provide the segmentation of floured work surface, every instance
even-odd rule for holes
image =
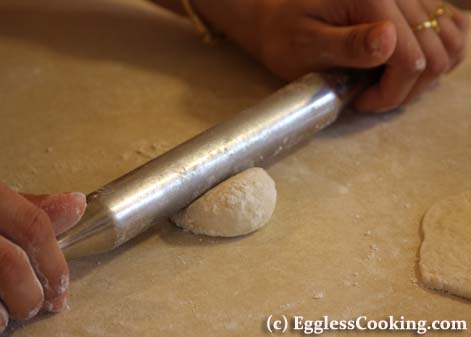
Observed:
[[[417,255],[421,240],[420,221],[426,210],[437,200],[471,189],[471,97],[469,93],[471,67],[469,63],[445,80],[440,87],[401,113],[373,116],[347,116],[268,170],[277,183],[278,201],[274,216],[265,228],[243,239],[217,239],[196,236],[165,223],[112,253],[71,263],[72,276],[70,310],[59,315],[42,318],[9,331],[12,336],[189,336],[244,336],[263,335],[266,316],[298,314],[313,320],[328,314],[331,319],[349,319],[363,314],[373,319],[402,314],[408,319],[470,319],[471,303],[429,291],[417,284]],[[11,0],[0,3],[0,63],[3,71],[0,80],[0,177],[11,185],[27,192],[42,193],[72,190],[91,191],[209,127],[258,102],[281,84],[231,46],[207,47],[198,41],[187,24],[158,13],[150,3],[109,1],[57,2],[44,1],[26,6]],[[330,331],[329,336],[344,335]]]

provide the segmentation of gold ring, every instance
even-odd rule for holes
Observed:
[[[418,32],[427,29],[433,29],[438,33],[442,30],[438,21],[438,18],[446,15],[451,16],[451,13],[449,9],[444,2],[440,2],[439,6],[438,7],[435,11],[430,17],[430,19],[423,22],[414,27],[414,31]]]
[[[438,20],[436,18],[432,18],[429,20],[427,20],[415,26],[414,30],[417,32],[427,29],[433,29],[437,32],[440,32],[441,30]]]
[[[433,15],[432,16],[433,18],[437,18],[442,16],[449,15],[450,17],[451,13],[449,9],[444,2],[441,2],[438,7],[435,11]]]

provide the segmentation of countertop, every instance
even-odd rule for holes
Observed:
[[[218,239],[190,234],[164,222],[113,252],[71,262],[70,308],[59,315],[45,315],[25,324],[13,323],[6,336],[84,336],[266,336],[266,318],[299,315],[314,320],[326,315],[333,319],[349,319],[364,315],[374,320],[392,315],[409,319],[471,319],[471,302],[425,289],[417,273],[418,250],[421,242],[421,219],[432,203],[471,188],[471,62],[467,63],[442,81],[441,85],[401,111],[378,115],[362,115],[346,112],[335,125],[313,137],[311,141],[267,169],[278,185],[278,205],[268,226],[252,235],[236,239]],[[7,0],[0,3],[0,139],[0,179],[18,190],[34,193],[81,191],[88,193],[215,124],[225,120],[279,88],[283,84],[228,42],[206,47],[195,36],[188,22],[161,11],[148,2],[92,0],[69,2],[54,0],[35,2]],[[345,336],[340,332],[330,331],[328,336]],[[392,333],[397,336],[415,333]]]

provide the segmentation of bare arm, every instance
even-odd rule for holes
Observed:
[[[280,78],[292,80],[310,71],[318,72],[340,67],[367,69],[383,65],[385,70],[381,79],[355,101],[355,108],[367,112],[378,112],[390,110],[406,104],[425,91],[445,74],[452,70],[464,60],[467,48],[468,19],[466,14],[451,5],[444,5],[438,0],[227,0],[192,0],[193,7],[203,20],[238,44]],[[182,4],[176,0],[153,0],[158,4],[180,14],[184,13]],[[431,19],[442,29],[430,29]],[[429,24],[428,29],[416,29],[422,24]]]

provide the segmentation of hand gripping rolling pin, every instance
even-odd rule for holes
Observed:
[[[335,121],[343,107],[369,82],[364,74],[346,75],[346,73],[325,75],[310,74],[286,86],[257,105],[242,112],[230,120],[211,128],[127,174],[117,179],[87,196],[88,207],[82,219],[76,226],[59,237],[59,245],[68,259],[105,252],[119,246],[175,212],[183,208],[220,182],[243,170],[255,166],[263,166]]]

